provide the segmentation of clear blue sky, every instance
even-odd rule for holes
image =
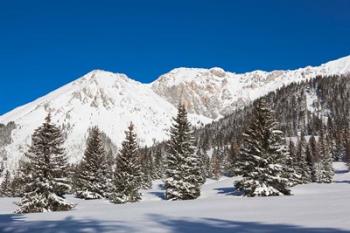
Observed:
[[[43,95],[73,80],[94,69],[103,69],[115,72],[122,72],[139,81],[146,82],[156,79],[159,75],[179,66],[194,67],[207,67],[220,66],[229,71],[242,72],[258,69],[270,70],[277,69],[291,69],[308,65],[315,65],[350,54],[350,1],[331,0],[327,1],[299,0],[282,1],[244,0],[239,1],[229,0],[95,0],[63,0],[57,1],[39,0],[0,0],[0,77],[1,81],[0,102],[0,114]]]

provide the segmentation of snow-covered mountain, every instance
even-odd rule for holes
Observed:
[[[66,85],[28,104],[18,108],[0,117],[0,123],[6,124],[12,121],[16,122],[16,128],[12,130],[11,135],[12,142],[2,148],[3,157],[7,157],[7,165],[10,170],[14,168],[30,142],[30,137],[34,129],[38,127],[43,121],[48,112],[51,112],[53,120],[62,126],[67,137],[66,144],[67,152],[71,162],[78,161],[82,156],[88,129],[94,125],[98,125],[111,139],[118,146],[124,138],[124,131],[131,120],[135,124],[141,145],[151,145],[154,140],[159,141],[166,139],[171,122],[171,118],[176,114],[176,107],[180,99],[186,104],[190,112],[190,118],[193,124],[205,124],[221,117],[259,97],[290,83],[308,79],[319,75],[342,74],[350,72],[350,56],[342,58],[316,67],[308,67],[295,70],[266,72],[262,71],[255,71],[243,74],[237,74],[225,71],[220,68],[205,69],[189,68],[179,68],[171,71],[150,84],[144,84],[133,80],[122,74],[116,74],[99,70],[92,71],[81,78]]]
[[[19,158],[22,156],[27,149],[27,144],[30,144],[32,131],[36,128],[43,122],[45,115],[51,112],[53,121],[63,127],[65,135],[67,136],[66,143],[67,152],[71,162],[75,162],[81,158],[89,128],[94,125],[98,125],[111,139],[118,146],[124,138],[124,131],[131,121],[135,124],[137,133],[140,139],[140,144],[145,145],[151,145],[154,140],[159,141],[163,140],[167,134],[167,130],[170,126],[170,120],[176,113],[176,108],[171,104],[153,91],[146,85],[133,80],[122,74],[116,74],[100,70],[96,70],[85,75],[81,78],[66,85],[33,102],[18,108],[0,117],[0,123],[15,122],[17,127],[12,132],[12,138],[13,142],[5,147],[5,149],[8,159],[8,165],[10,169],[15,167]],[[208,118],[191,114],[190,118],[194,124],[198,121],[206,123],[212,121]]]

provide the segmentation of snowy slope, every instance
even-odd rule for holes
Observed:
[[[335,183],[329,184],[314,184],[300,185],[292,189],[293,196],[265,197],[248,198],[232,195],[233,187],[233,178],[224,178],[219,181],[209,180],[202,188],[202,194],[200,199],[189,201],[166,201],[161,199],[164,191],[159,188],[160,182],[156,182],[153,189],[144,192],[143,199],[140,203],[136,203],[121,205],[116,205],[104,200],[87,201],[75,199],[70,197],[71,201],[79,204],[73,211],[63,212],[31,214],[20,216],[12,214],[16,207],[13,203],[16,199],[10,198],[0,198],[0,232],[9,233],[31,233],[56,232],[65,233],[71,232],[112,233],[131,232],[154,233],[193,233],[197,232],[220,233],[238,232],[236,233],[350,233],[349,215],[350,211],[349,195],[350,191],[350,173],[344,170],[345,166],[341,163],[336,163],[337,173],[335,177]]]
[[[287,84],[315,77],[316,75],[343,74],[350,71],[350,56],[348,56],[322,65],[318,67],[307,67],[292,71],[275,71],[271,72],[257,71],[241,74],[226,72],[219,68],[205,69],[179,68],[163,75],[153,83],[147,84],[140,83],[129,78],[123,74],[116,74],[99,70],[92,71],[81,78],[58,89],[28,104],[18,108],[0,117],[0,123],[16,122],[17,128],[12,133],[12,143],[4,148],[8,158],[7,166],[11,171],[15,168],[18,161],[30,143],[30,135],[43,121],[48,112],[52,112],[53,120],[62,126],[67,137],[66,144],[67,152],[71,162],[77,162],[82,156],[88,128],[97,124],[111,139],[118,146],[123,139],[125,130],[130,121],[134,122],[141,145],[150,145],[154,140],[161,141],[167,138],[168,129],[171,123],[171,118],[176,114],[176,107],[180,99],[187,104],[191,114],[190,118],[193,124],[206,124],[229,113],[235,108],[244,106],[251,101],[280,87]]]

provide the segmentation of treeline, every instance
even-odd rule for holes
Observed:
[[[332,76],[328,77],[318,77],[305,82],[297,83],[293,83],[268,94],[265,98],[268,104],[274,112],[274,116],[281,126],[281,129],[286,137],[294,137],[304,135],[310,135],[319,136],[321,131],[326,127],[328,134],[333,145],[339,148],[335,150],[331,150],[333,157],[339,160],[343,159],[345,155],[344,151],[349,143],[350,133],[350,76]],[[233,143],[239,143],[242,138],[241,136],[249,123],[252,116],[252,104],[242,109],[238,110],[218,121],[196,130],[195,135],[199,147],[205,150],[217,147],[222,148]]]
[[[311,147],[318,151],[322,150],[321,145],[317,139],[315,143],[310,138],[318,139],[322,135],[326,135],[327,143],[327,149],[331,155],[334,161],[342,161],[350,163],[350,76],[342,76],[317,77],[308,81],[299,83],[293,83],[268,94],[264,98],[267,104],[273,111],[273,115],[276,121],[280,122],[280,127],[284,137],[291,140],[294,147],[299,148],[300,141],[305,151],[310,150]],[[231,114],[217,121],[195,130],[194,134],[198,151],[204,158],[204,162],[207,166],[207,177],[212,178],[218,178],[223,175],[228,176],[234,176],[234,162],[237,158],[243,139],[242,134],[248,128],[253,116],[254,105],[252,104],[242,109],[238,109]],[[162,171],[163,169],[160,161],[165,159],[161,157],[166,153],[166,141],[149,148],[144,148],[144,153],[157,158],[157,170]],[[319,160],[318,152],[312,159],[309,155],[309,163],[311,167],[316,167]]]

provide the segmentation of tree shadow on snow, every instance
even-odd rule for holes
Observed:
[[[279,224],[266,224],[255,222],[250,222],[232,221],[209,218],[199,219],[192,219],[188,218],[184,219],[178,219],[168,218],[161,215],[148,215],[151,220],[159,225],[156,228],[165,232],[182,233],[207,232],[210,233],[230,233],[234,232],[241,233],[350,233],[350,231],[328,228],[307,228],[298,226]],[[108,233],[106,232],[122,233],[143,232],[143,230],[133,228],[125,223],[115,221],[111,222],[94,220],[79,220],[72,217],[68,217],[62,220],[56,221],[51,220],[43,221],[24,221],[25,217],[20,215],[0,215],[0,232],[3,233]],[[145,232],[153,232],[146,228]]]
[[[166,229],[170,230],[170,232],[177,233],[190,233],[197,232],[220,233],[231,233],[235,232],[240,233],[350,233],[350,231],[342,230],[331,228],[306,228],[301,226],[278,224],[267,224],[256,222],[250,222],[232,221],[216,219],[209,218],[201,219],[172,219],[159,215],[150,215],[151,219],[160,224]]]
[[[165,198],[165,193],[163,192],[149,192],[149,194],[153,195],[163,200],[167,200]]]
[[[335,173],[338,174],[344,174],[349,172],[349,170],[347,169],[339,169],[341,170],[336,170]]]
[[[221,194],[235,196],[240,196],[244,193],[238,191],[233,187],[221,187],[219,188],[213,189],[219,192],[216,193]]]
[[[335,183],[343,183],[350,184],[350,180],[338,180],[340,181],[335,181]]]
[[[0,233],[65,233],[87,233],[85,232],[93,233],[116,232],[116,233],[129,232],[133,232],[131,228],[117,222],[103,222],[96,220],[79,220],[72,217],[66,217],[65,219],[56,221],[52,220],[44,221],[24,221],[25,217],[22,215],[8,214],[10,215],[0,215]]]

